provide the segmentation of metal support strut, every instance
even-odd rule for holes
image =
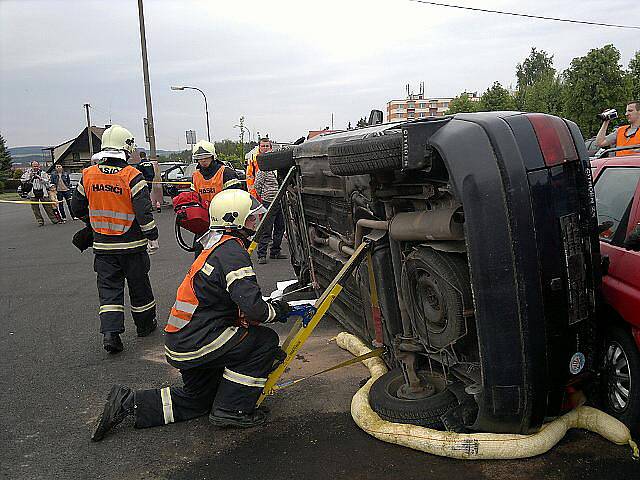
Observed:
[[[274,393],[277,388],[277,382],[325,314],[335,299],[343,289],[343,283],[365,257],[371,248],[372,242],[368,240],[360,245],[339,272],[330,284],[316,301],[312,309],[301,310],[297,313],[298,319],[292,328],[282,346],[282,350],[286,353],[286,358],[269,376],[257,404],[260,405],[266,396]],[[308,318],[311,313],[312,317]]]

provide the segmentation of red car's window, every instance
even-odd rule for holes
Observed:
[[[629,206],[632,200],[640,179],[640,168],[632,167],[607,167],[600,175],[595,184],[595,190],[598,219],[598,223],[602,225],[605,222],[611,222],[611,225],[601,233],[600,238],[603,240],[609,240],[614,236],[620,224],[621,220]]]

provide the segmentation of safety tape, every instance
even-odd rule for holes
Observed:
[[[0,200],[0,203],[24,204],[56,204],[64,202],[62,201],[55,201],[57,202],[49,201],[44,201],[40,202],[38,201],[16,200]]]
[[[370,358],[379,357],[385,353],[386,349],[382,347],[373,350],[365,354],[355,357],[343,362],[315,373],[299,379],[290,380],[274,385],[273,391],[279,390],[293,385],[303,381],[325,373],[358,363]]]
[[[154,184],[166,184],[185,185],[190,185],[193,183],[189,182],[169,181],[147,181],[147,183]]]

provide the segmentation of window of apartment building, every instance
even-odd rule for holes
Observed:
[[[414,118],[415,116],[416,115],[412,112],[411,112],[409,113],[408,114],[408,118]]]
[[[407,108],[415,108],[415,104],[414,102],[410,102],[407,104]]]
[[[419,108],[425,108],[426,106],[426,104],[424,103],[420,103],[419,106]]]
[[[420,118],[422,118],[426,117],[426,114],[423,112],[422,111],[419,115]]]
[[[443,102],[443,107],[448,108],[449,106],[449,102],[447,101],[445,102]]]
[[[403,109],[403,105],[397,105],[396,108],[399,112],[401,110]]]

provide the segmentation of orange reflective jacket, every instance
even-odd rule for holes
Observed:
[[[193,175],[192,180],[195,192],[199,193],[202,199],[210,202],[216,194],[223,190],[224,183],[223,179],[225,167],[221,165],[220,167],[213,177],[208,180],[206,180],[200,171],[196,170]]]
[[[214,250],[227,241],[232,240],[237,240],[242,246],[242,242],[238,238],[224,234],[219,241],[210,248],[203,250],[192,265],[190,269],[177,291],[176,300],[171,310],[165,331],[169,333],[174,333],[180,330],[188,324],[197,308],[199,303],[193,286],[194,276],[201,270],[212,269],[206,263],[209,256]]]
[[[89,205],[89,217],[92,228],[95,232],[106,235],[121,235],[127,232],[131,227],[135,218],[130,182],[139,174],[138,170],[130,166],[124,168],[94,165],[84,170],[82,182]]]
[[[256,198],[259,198],[256,191],[254,187],[255,179],[256,175],[259,170],[259,168],[256,157],[252,157],[249,161],[247,166],[246,173],[246,179],[247,189],[250,194]]]
[[[635,145],[640,145],[640,128],[637,129],[634,135],[627,137],[626,132],[632,127],[629,125],[625,127],[619,127],[617,131],[616,147],[621,147]],[[633,155],[638,153],[638,150],[625,150],[623,151],[617,151],[615,156],[620,156]]]

